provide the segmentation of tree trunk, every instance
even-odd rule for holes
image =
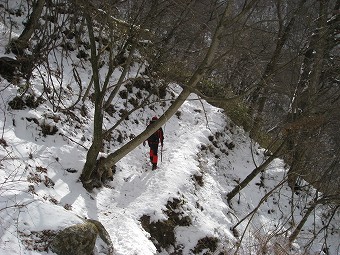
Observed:
[[[232,198],[236,195],[254,179],[260,172],[265,170],[265,169],[277,156],[283,147],[284,145],[284,141],[275,152],[270,156],[269,156],[267,160],[259,166],[254,169],[245,179],[230,192],[227,195],[227,199],[228,203],[230,202]]]
[[[16,54],[21,55],[23,54],[24,49],[26,49],[28,45],[28,43],[38,25],[38,22],[41,16],[42,11],[45,4],[45,0],[37,0],[33,7],[33,10],[31,14],[23,31],[19,37],[11,43],[11,47],[12,51]]]
[[[96,43],[93,30],[93,23],[91,17],[87,14],[85,14],[89,34],[91,49],[91,62],[93,75],[92,76],[93,80],[93,84],[95,91],[95,101],[94,124],[93,139],[92,144],[88,152],[86,157],[86,161],[80,179],[86,189],[91,181],[91,176],[95,168],[97,160],[98,155],[101,149],[103,141],[102,127],[103,119],[103,94],[100,87],[99,70],[98,57],[96,49]]]
[[[301,68],[301,73],[300,78],[296,86],[295,91],[291,105],[292,109],[289,116],[289,121],[292,123],[297,123],[305,118],[312,116],[322,117],[323,112],[319,113],[320,106],[318,100],[323,85],[321,76],[323,71],[326,54],[331,50],[329,41],[333,39],[331,35],[333,30],[331,22],[327,22],[327,1],[323,0],[319,2],[319,15],[317,27],[311,37],[308,48],[304,54],[304,58]],[[289,182],[289,186],[294,190],[295,185],[294,181],[301,176],[308,182],[313,185],[318,182],[319,177],[309,173],[310,169],[303,168],[303,163],[307,161],[309,157],[304,157],[309,145],[305,143],[309,138],[314,135],[314,129],[309,130],[302,126],[297,126],[289,132],[287,137],[289,149],[292,155],[290,164],[293,166],[288,172]]]
[[[102,107],[95,105],[94,125],[93,140],[90,148],[88,152],[86,157],[86,161],[80,178],[84,185],[85,186],[87,185],[86,184],[90,182],[92,173],[95,169],[98,156],[99,153],[102,147],[102,128],[103,116],[101,111]]]
[[[157,130],[163,125],[173,116],[185,101],[191,93],[191,89],[189,87],[185,87],[184,89],[178,97],[165,113],[153,124],[151,125],[144,131],[135,138],[114,152],[109,155],[102,163],[107,167],[111,167],[130,152],[144,141]]]
[[[316,207],[318,203],[316,202],[314,202],[307,210],[302,219],[291,235],[289,237],[289,243],[290,243],[294,242],[307,220],[309,216],[314,210]]]
[[[252,96],[250,100],[254,110],[257,105],[257,110],[252,112],[252,115],[254,115],[253,126],[251,132],[251,137],[256,139],[257,132],[261,126],[262,119],[261,118],[267,99],[267,95],[269,92],[269,84],[275,73],[278,62],[285,44],[295,23],[296,16],[300,14],[303,6],[306,0],[301,0],[298,5],[292,17],[289,21],[285,27],[283,27],[283,22],[281,18],[281,13],[278,9],[278,13],[280,24],[279,31],[275,49],[265,69],[259,82],[256,86],[256,89]],[[280,5],[276,8],[280,9]]]

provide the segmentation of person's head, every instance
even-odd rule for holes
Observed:
[[[157,120],[159,119],[155,116],[154,117],[153,116],[150,122],[151,123],[153,123]]]

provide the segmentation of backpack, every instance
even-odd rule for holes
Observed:
[[[153,143],[157,143],[159,142],[160,134],[158,134],[162,131],[158,130],[152,134],[147,140],[149,140],[147,141]]]

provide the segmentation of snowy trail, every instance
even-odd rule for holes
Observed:
[[[148,238],[148,233],[145,232],[138,221],[143,214],[147,214],[151,216],[156,220],[164,218],[163,211],[168,200],[174,197],[178,197],[181,189],[186,190],[191,189],[193,185],[191,178],[193,174],[199,171],[198,164],[196,156],[200,142],[197,138],[206,130],[206,125],[204,116],[200,115],[195,121],[196,125],[185,120],[172,119],[169,124],[165,127],[165,137],[163,157],[163,162],[159,162],[159,168],[153,172],[147,162],[148,158],[147,155],[148,147],[138,147],[118,164],[119,171],[115,174],[113,184],[114,190],[106,188],[100,191],[97,195],[97,200],[102,201],[107,201],[107,203],[98,204],[99,219],[104,225],[110,233],[116,233],[111,237],[117,250],[117,254],[122,254],[126,255],[133,254],[155,254],[155,247]],[[145,235],[145,240],[141,241],[140,236]],[[193,114],[188,111],[188,118]],[[159,208],[159,205],[164,205],[164,208]],[[135,250],[131,250],[131,246],[135,247]]]

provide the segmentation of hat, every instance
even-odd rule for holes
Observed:
[[[158,119],[155,115],[153,118],[152,116],[152,121],[158,120]]]

